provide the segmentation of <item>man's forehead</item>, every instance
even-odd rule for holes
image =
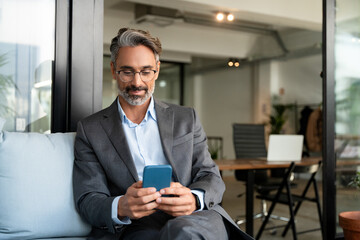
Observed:
[[[129,68],[140,67],[142,68],[153,67],[157,66],[157,64],[156,60],[151,60],[145,61],[147,60],[135,61],[126,61],[126,59],[118,59],[116,62],[116,66],[120,67]]]
[[[156,66],[152,65],[147,65],[141,66],[139,67],[139,66],[123,65],[119,65],[117,66],[121,69],[133,69],[138,68],[144,69],[153,68]]]

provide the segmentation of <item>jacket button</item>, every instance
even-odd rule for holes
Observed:
[[[210,202],[209,205],[210,209],[211,208],[214,206],[214,202]]]

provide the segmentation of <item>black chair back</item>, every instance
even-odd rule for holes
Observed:
[[[267,155],[265,140],[265,126],[262,124],[244,124],[234,123],[233,126],[233,141],[235,152],[236,158],[247,158],[266,157]]]
[[[233,141],[235,153],[237,159],[246,158],[250,158],[267,157],[267,154],[265,140],[265,126],[262,124],[247,124],[233,123]],[[268,174],[267,170],[257,170],[254,172],[255,176],[255,183],[257,184],[262,183],[268,179]],[[246,181],[246,171],[242,170],[235,170],[235,178],[239,181]]]

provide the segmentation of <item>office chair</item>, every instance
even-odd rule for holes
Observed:
[[[234,123],[233,126],[233,141],[235,153],[237,159],[246,158],[258,158],[262,157],[266,159],[267,155],[265,140],[265,126],[262,124],[244,124]],[[272,191],[277,190],[281,182],[282,178],[273,178],[269,177],[268,170],[254,170],[255,191],[264,195],[268,194]],[[261,212],[255,215],[254,219],[260,218],[264,218],[268,215],[267,210],[267,205],[265,200],[261,200]],[[239,181],[246,181],[246,170],[235,170],[235,178]],[[279,220],[287,221],[290,219],[282,217],[273,215],[272,214],[271,218]],[[239,225],[245,223],[245,219],[239,219],[240,217],[234,221]],[[240,193],[238,197],[242,196],[245,193]]]
[[[247,158],[253,158],[266,157],[267,155],[265,139],[264,125],[260,124],[242,124],[235,123],[233,126],[233,141],[236,159]],[[264,182],[267,178],[267,170],[256,170],[254,173],[255,179],[255,183]],[[235,178],[240,181],[246,181],[246,170],[235,170]]]
[[[296,165],[293,161],[288,169],[285,174],[281,184],[276,194],[260,195],[256,197],[263,200],[271,201],[272,203],[268,212],[268,216],[266,216],[257,234],[256,239],[259,240],[266,225],[269,220],[269,216],[273,211],[277,203],[284,204],[288,205],[289,208],[290,218],[283,231],[282,236],[284,237],[290,227],[292,228],[293,238],[295,240],[297,240],[297,235],[299,234],[306,233],[312,231],[321,230],[323,233],[323,224],[321,211],[320,200],[316,181],[315,176],[319,169],[321,165],[321,160],[320,162],[310,165],[306,166],[302,166]],[[308,201],[316,203],[320,226],[320,228],[311,229],[300,232],[296,232],[295,217],[301,206],[304,201]],[[290,186],[291,178],[291,173],[304,174],[302,173],[312,174],[308,181],[301,195],[292,194]],[[315,197],[308,197],[307,194],[309,189],[312,184],[315,193]]]

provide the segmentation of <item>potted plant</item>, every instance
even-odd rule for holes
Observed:
[[[283,127],[287,120],[286,111],[287,110],[292,108],[294,104],[284,104],[280,103],[280,97],[276,95],[274,95],[272,101],[273,102],[272,106],[273,110],[271,115],[270,116],[269,123],[271,127],[270,134],[281,134],[282,130]]]
[[[215,160],[219,159],[220,155],[221,147],[222,143],[221,142],[220,137],[209,137],[208,140],[208,149],[212,159]]]
[[[341,212],[339,215],[339,224],[343,229],[344,236],[345,240],[356,240],[360,239],[360,211],[350,211],[346,212]],[[360,189],[360,172],[357,172],[356,176],[354,177],[350,183],[350,185],[354,186],[359,189]]]

